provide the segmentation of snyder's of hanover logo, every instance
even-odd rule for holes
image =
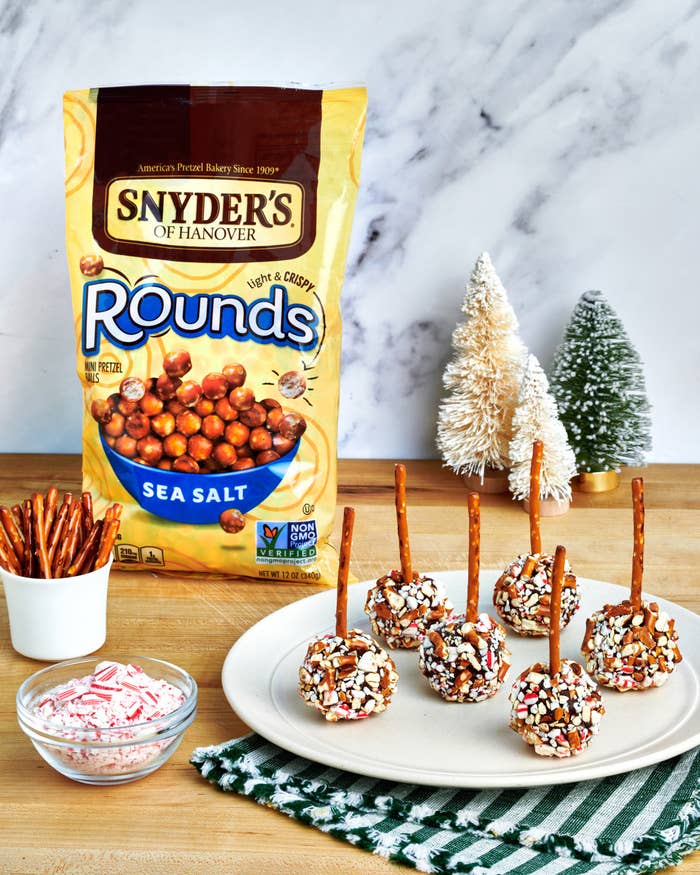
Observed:
[[[302,186],[296,183],[255,179],[137,177],[112,180],[106,191],[106,234],[111,240],[195,249],[274,248],[296,245],[302,236],[304,193]]]

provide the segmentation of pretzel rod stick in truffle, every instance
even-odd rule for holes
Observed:
[[[347,601],[348,595],[347,590],[351,549],[355,512],[353,507],[345,507],[344,511],[337,584],[336,617],[336,636],[343,639],[347,638]]]
[[[32,518],[32,509],[30,500],[25,500],[23,504],[23,530],[25,546],[25,552],[23,564],[23,575],[29,577],[35,577],[36,560],[34,552],[34,544]]]
[[[543,451],[543,442],[537,439],[533,444],[530,477],[529,510],[531,554],[542,554],[540,527],[540,486]]]
[[[75,576],[89,570],[97,555],[100,543],[103,521],[100,520],[95,523],[76,556],[74,560],[68,569],[66,576],[69,577]]]
[[[46,545],[45,526],[44,498],[42,494],[37,492],[33,494],[31,498],[32,510],[32,521],[34,532],[34,538],[38,563],[39,576],[46,579],[51,577],[51,568]]]
[[[413,580],[413,573],[411,561],[409,537],[406,508],[406,467],[402,464],[396,464],[395,469],[395,502],[401,567],[401,571],[404,582],[409,582]]]
[[[561,603],[562,585],[566,556],[566,549],[559,544],[556,549],[552,574],[551,589],[551,606],[549,640],[549,671],[552,678],[559,674],[561,666],[560,652],[561,616]]]
[[[45,541],[48,543],[52,526],[57,511],[58,489],[54,486],[50,486],[47,491],[44,503],[44,515],[45,523],[44,527]]]
[[[480,501],[478,492],[471,492],[468,496],[469,534],[468,575],[468,585],[466,619],[468,623],[475,624],[478,620],[479,583],[480,561]]]
[[[6,506],[0,506],[0,519],[4,528],[15,555],[21,566],[24,556],[24,544],[20,528],[18,528],[15,518],[11,510]]]
[[[99,546],[94,564],[94,571],[102,567],[107,564],[113,548],[120,525],[120,520],[113,518],[104,522]]]
[[[634,542],[632,566],[631,593],[631,603],[635,612],[640,610],[642,599],[642,589],[644,542],[644,524],[645,516],[643,480],[640,476],[632,480],[634,530]]]
[[[70,507],[66,504],[62,504],[56,515],[47,544],[48,554],[52,569],[53,569],[56,552],[62,536],[66,523]]]

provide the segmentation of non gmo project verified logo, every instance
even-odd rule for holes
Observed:
[[[256,521],[256,563],[261,564],[293,564],[304,565],[316,558],[317,529],[315,520],[307,520],[298,522],[270,522]]]

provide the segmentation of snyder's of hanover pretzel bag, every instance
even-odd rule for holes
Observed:
[[[76,91],[65,94],[67,247],[78,347],[78,373],[84,388],[83,485],[94,492],[98,512],[113,499],[125,505],[114,559],[122,567],[239,574],[283,581],[335,581],[336,555],[327,543],[335,508],[340,338],[339,298],[358,182],[366,100],[364,89],[310,90],[258,87],[137,86]]]

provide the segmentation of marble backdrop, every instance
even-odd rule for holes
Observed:
[[[654,421],[653,461],[700,462],[698,386],[700,372],[698,204],[700,200],[700,8],[696,0],[591,0],[418,2],[414,0],[351,3],[213,0],[153,3],[118,0],[5,0],[0,6],[0,203],[2,207],[0,325],[0,451],[80,451],[81,392],[74,371],[74,343],[64,247],[61,93],[77,87],[143,82],[367,82],[370,103],[360,192],[343,296],[344,334],[339,453],[344,456],[408,458],[434,456],[434,417],[453,326],[459,318],[465,281],[480,250],[489,249],[518,315],[524,341],[546,366],[579,294],[600,287],[620,314],[645,363]]]

